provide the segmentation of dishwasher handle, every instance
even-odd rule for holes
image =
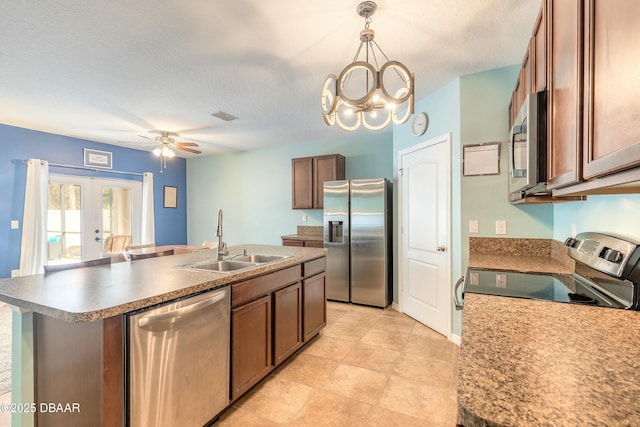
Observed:
[[[151,331],[159,331],[168,329],[172,324],[176,323],[184,317],[194,313],[219,302],[226,298],[227,291],[224,290],[217,293],[211,297],[202,301],[164,313],[154,315],[144,316],[138,320],[138,327]]]
[[[463,308],[464,303],[463,299],[463,295],[461,293],[461,298],[458,298],[458,290],[463,283],[465,278],[465,276],[461,276],[456,283],[454,287],[453,294],[454,302],[456,311],[457,310],[462,310]]]

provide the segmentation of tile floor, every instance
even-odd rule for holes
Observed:
[[[453,427],[456,423],[456,386],[459,351],[457,346],[435,332],[405,315],[390,309],[384,310],[342,303],[330,302],[328,306],[328,325],[317,338],[248,393],[222,415],[216,426],[390,426]]]

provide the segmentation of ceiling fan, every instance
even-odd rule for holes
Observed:
[[[178,133],[159,130],[153,130],[149,132],[161,135],[154,138],[155,142],[159,145],[151,152],[156,156],[160,158],[161,162],[161,173],[166,167],[166,159],[170,159],[176,156],[174,150],[179,150],[196,154],[201,154],[201,151],[188,147],[198,147],[199,145],[193,142],[176,142],[174,138],[180,135]],[[152,139],[143,135],[138,136],[148,139]]]

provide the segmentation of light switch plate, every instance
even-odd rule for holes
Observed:
[[[507,225],[506,220],[497,220],[496,223],[496,234],[499,235],[506,235],[507,233]]]
[[[469,223],[469,233],[478,233],[479,227],[479,225],[478,220],[470,220]]]

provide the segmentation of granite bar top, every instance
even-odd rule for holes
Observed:
[[[637,426],[640,415],[640,312],[475,294],[467,294],[464,306],[457,395],[460,420],[467,427],[492,426]]]
[[[175,268],[182,265],[216,258],[217,250],[205,250],[196,252],[114,264],[103,266],[74,269],[52,273],[26,276],[0,280],[0,300],[10,305],[70,322],[92,321],[122,314],[203,291],[217,289],[238,281],[277,270],[326,255],[326,249],[247,244],[229,248],[229,257],[246,251],[250,253],[285,255],[291,256],[279,261],[260,265],[251,269],[228,273],[205,272]]]
[[[323,226],[297,226],[297,233],[295,234],[285,235],[281,236],[282,239],[291,240],[318,241],[322,243],[324,230]]]

